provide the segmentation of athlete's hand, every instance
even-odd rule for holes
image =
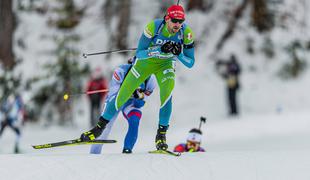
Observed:
[[[144,98],[144,94],[141,89],[136,89],[133,94],[133,97],[137,99],[143,99]]]
[[[145,102],[144,100],[140,99],[134,99],[133,102],[133,106],[137,108],[140,108],[144,106]]]
[[[161,59],[169,59],[174,57],[175,56],[171,53],[164,53],[161,51],[161,47],[159,46],[154,46],[156,47],[152,47],[148,48],[148,55],[149,57],[153,57]]]
[[[181,43],[173,43],[172,45],[172,49],[171,50],[172,54],[177,55],[179,55],[182,51],[182,47]]]
[[[191,148],[187,151],[190,152],[195,152],[197,151],[193,148]]]
[[[171,41],[169,41],[165,43],[161,46],[161,51],[164,53],[170,53],[172,50],[173,46],[173,42]]]

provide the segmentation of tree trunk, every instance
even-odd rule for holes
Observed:
[[[164,1],[159,1],[160,3],[160,12],[159,10],[158,14],[159,12],[158,17],[162,17],[161,18],[166,14],[167,8],[176,3],[178,1],[172,0],[162,0]],[[180,3],[181,5],[183,4],[181,3]]]
[[[0,60],[4,66],[4,67],[8,69],[12,69],[14,67],[15,63],[14,55],[12,50],[13,48],[13,35],[15,27],[15,19],[14,14],[12,8],[12,0],[0,0]]]
[[[127,39],[129,26],[131,5],[131,0],[123,0],[121,4],[120,5],[121,9],[120,10],[119,20],[117,29],[116,40],[116,47],[120,49],[126,49],[127,47]]]
[[[195,10],[200,10],[204,11],[206,10],[204,2],[204,0],[189,0],[187,6],[187,10],[189,11],[193,10],[197,9]]]
[[[103,6],[102,11],[102,15],[106,25],[107,25],[109,29],[110,28],[112,17],[116,14],[114,14],[118,8],[116,8],[116,6],[118,2],[117,2],[114,0],[106,0],[106,1]]]
[[[268,9],[267,5],[266,0],[252,0],[252,5],[253,7],[251,15],[253,24],[257,29],[260,32],[266,31],[273,27],[273,20],[271,14]]]
[[[221,50],[224,44],[233,34],[238,21],[242,16],[243,12],[245,9],[247,5],[250,0],[243,0],[243,1],[235,10],[232,19],[229,23],[227,28],[225,32],[218,43],[217,42],[216,49],[217,51]]]

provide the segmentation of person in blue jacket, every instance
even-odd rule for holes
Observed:
[[[20,127],[17,125],[20,124],[24,119],[24,105],[22,99],[20,95],[11,94],[6,98],[1,106],[1,114],[0,112],[1,117],[0,130],[0,138],[7,126],[8,127],[9,127],[15,132],[16,136],[14,151],[14,153],[20,153],[19,144],[21,134]]]

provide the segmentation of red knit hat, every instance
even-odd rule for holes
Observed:
[[[180,5],[174,5],[170,6],[167,10],[167,16],[171,17],[169,18],[181,19],[185,19],[185,13],[183,7]]]

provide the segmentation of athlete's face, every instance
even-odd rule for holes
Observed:
[[[168,16],[166,19],[167,26],[168,30],[172,33],[176,33],[180,30],[182,25],[184,21],[184,19],[178,19],[172,18]]]
[[[198,150],[200,146],[200,143],[199,142],[195,142],[191,141],[188,140],[186,144],[187,148],[187,149],[191,149],[195,151],[199,151]]]

